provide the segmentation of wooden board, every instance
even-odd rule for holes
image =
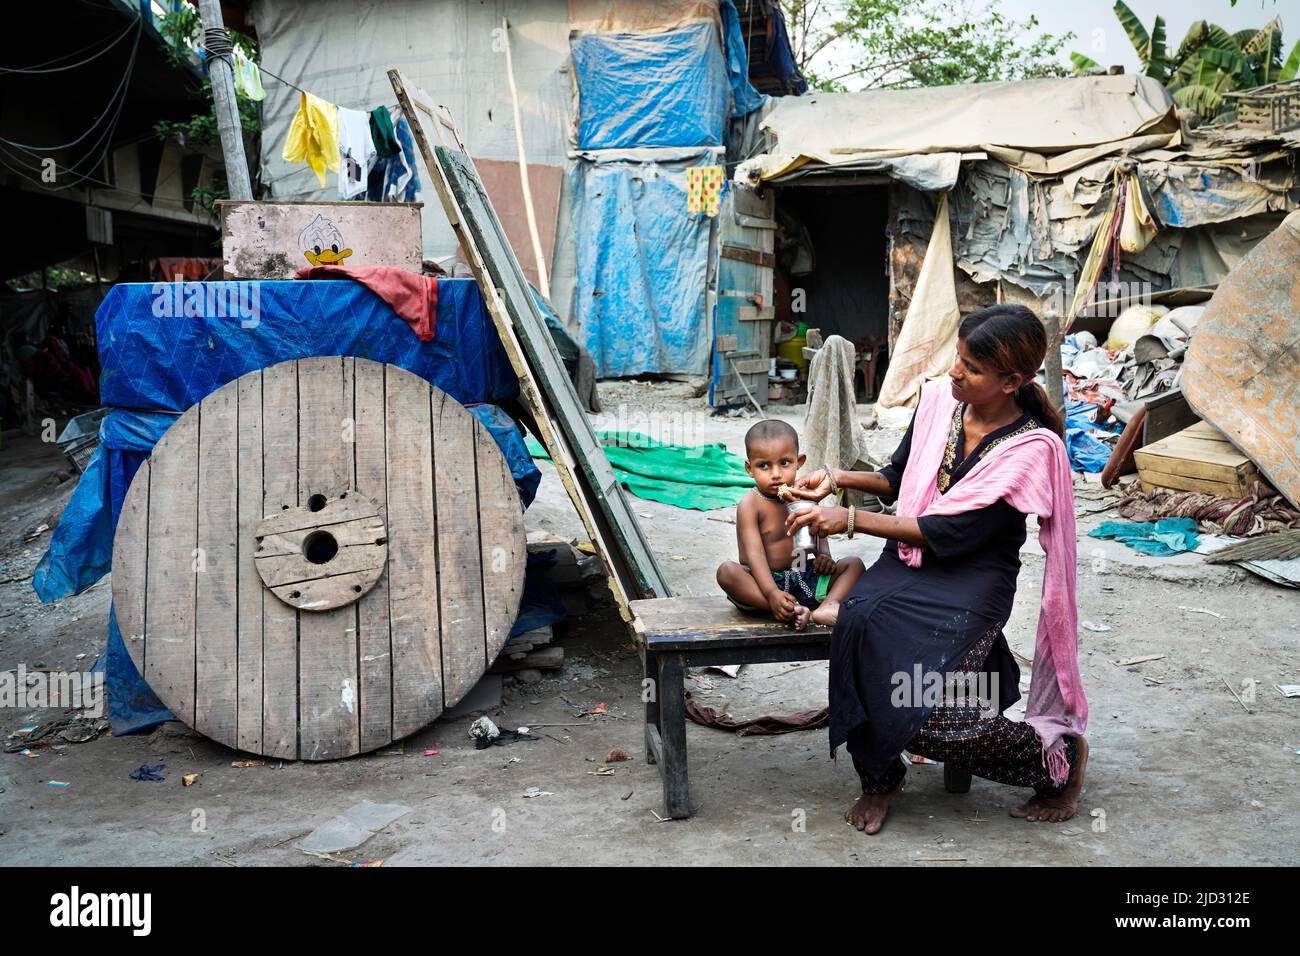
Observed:
[[[1215,291],[1192,337],[1181,377],[1182,390],[1194,411],[1221,431],[1252,460],[1271,484],[1294,504],[1300,504],[1300,280],[1300,213],[1293,212],[1236,265]]]
[[[498,217],[447,112],[404,81],[400,71],[390,70],[388,74],[403,110],[414,120],[413,133],[426,167],[469,262],[507,354],[520,381],[522,397],[539,430],[540,436],[603,562],[614,594],[626,619],[629,599],[669,596],[669,588],[575,392]]]
[[[417,731],[462,698],[499,655],[519,609],[526,558],[522,508],[508,465],[489,432],[466,410],[413,373],[361,359],[330,357],[282,363],[227,384],[181,415],[139,471],[125,498],[115,538],[113,586],[116,615],[133,661],[172,713],[197,730],[230,747],[287,759],[326,760],[371,750]],[[296,607],[277,596],[300,566],[327,584],[343,582],[355,598]],[[369,588],[353,591],[356,564],[384,552],[383,571]],[[329,534],[338,551],[326,559],[308,554],[311,534]]]
[[[630,607],[634,615],[633,628],[638,640],[651,649],[692,649],[713,646],[738,647],[800,642],[823,643],[829,640],[832,629],[814,626],[797,631],[792,622],[780,622],[770,614],[742,612],[723,597],[675,598],[633,601]]]
[[[1187,428],[1135,451],[1134,456],[1143,488],[1162,487],[1239,498],[1248,494],[1251,483],[1259,478],[1258,470],[1250,459],[1232,445],[1217,429],[1205,422],[1199,422]]]
[[[334,261],[336,255],[344,256],[339,263],[345,266],[389,265],[420,273],[422,266],[421,203],[248,201],[222,200],[216,203],[221,222],[224,275],[226,279],[292,279],[297,269]]]

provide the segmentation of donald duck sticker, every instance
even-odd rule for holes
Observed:
[[[299,246],[305,257],[312,266],[337,265],[352,254],[352,250],[346,247],[339,229],[331,222],[318,214],[315,218],[299,235]]]

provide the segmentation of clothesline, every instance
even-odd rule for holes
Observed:
[[[341,107],[245,57],[232,43],[224,28],[204,31],[203,57],[220,58],[230,65],[237,93],[260,103],[267,96],[260,79],[263,73],[300,93],[300,105],[293,117],[281,155],[289,163],[304,163],[315,173],[322,189],[326,185],[326,170],[338,172],[338,197],[344,200],[367,199],[374,201],[412,201],[419,188],[414,149],[409,123],[398,106],[384,103],[370,108]]]

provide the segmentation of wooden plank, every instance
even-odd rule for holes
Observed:
[[[634,601],[631,608],[647,646],[732,646],[737,647],[800,643],[819,644],[829,639],[832,629],[813,626],[798,632],[791,622],[781,622],[765,614],[749,614],[741,611],[721,597],[700,597]]]
[[[390,560],[388,576],[390,627],[392,647],[392,721],[394,738],[401,738],[419,730],[443,711],[441,628],[437,552],[437,527],[434,501],[433,450],[431,446],[431,392],[427,383],[412,374],[391,367],[387,370],[385,390],[389,548]]]
[[[724,258],[740,261],[767,268],[773,268],[775,264],[775,259],[772,253],[753,249],[742,246],[724,243],[721,247],[720,256]]]
[[[175,716],[191,726],[194,721],[196,547],[198,515],[197,498],[159,492],[163,489],[194,486],[198,479],[200,412],[183,414],[154,448],[150,478],[149,520],[150,538],[146,616],[146,628],[159,635],[158,640],[146,641],[144,678],[160,697],[164,697]]]
[[[1144,490],[1150,491],[1156,488],[1171,489],[1181,491],[1190,491],[1234,499],[1245,497],[1248,492],[1248,483],[1229,483],[1213,481],[1207,479],[1167,473],[1146,469],[1139,469],[1139,478]]]
[[[298,722],[298,611],[268,594],[263,601],[263,702],[262,755],[296,760],[299,753]],[[267,517],[298,506],[298,371],[296,363],[282,363],[263,370],[263,414],[262,419],[264,468],[262,514]]]
[[[238,699],[238,588],[238,389],[222,388],[205,399],[201,408],[197,480],[198,516],[196,596],[195,697],[194,729],[219,741],[237,737]]]
[[[148,459],[140,465],[124,497],[115,534],[112,561],[113,613],[128,653],[138,672],[144,675],[147,649],[145,607],[148,552],[148,522],[150,491],[150,463]]]
[[[316,245],[329,254],[333,244],[347,254],[341,262],[345,266],[389,265],[420,273],[422,261],[421,203],[314,202],[275,202],[225,200],[217,202],[221,223],[224,272],[226,278],[251,279],[292,279],[295,270],[315,264],[305,253],[315,254]],[[335,242],[326,241],[321,236],[333,237]]]
[[[299,685],[299,752],[303,760],[332,759],[358,751],[359,717],[356,702],[358,683],[358,662],[355,608],[349,606],[299,615],[298,681]],[[298,469],[299,505],[307,504],[313,496],[322,495],[327,500],[337,498],[350,490],[353,471],[353,444],[351,440],[353,400],[341,357],[301,359],[298,363],[298,412],[299,446]]]
[[[625,616],[627,602],[631,597],[668,595],[667,584],[582,409],[506,239],[450,118],[407,84],[397,69],[388,74],[402,108],[414,119],[413,132],[448,217],[467,255],[503,345],[521,382],[521,394],[538,427],[542,439],[591,539],[596,545],[611,581],[611,589]],[[454,151],[439,147],[436,155],[430,135],[458,146]]]
[[[438,548],[439,610],[442,626],[442,667],[445,707],[455,706],[475,684],[486,666],[486,629],[484,613],[483,577],[479,520],[480,507],[475,460],[474,421],[471,415],[438,389],[432,393],[431,427],[434,452],[436,517],[440,533]]]
[[[474,432],[475,459],[480,507],[479,512],[480,552],[482,556],[482,589],[485,620],[485,663],[491,666],[507,642],[522,599],[526,561],[525,533],[523,508],[507,462],[499,453],[492,435],[476,421]]]
[[[370,598],[357,606],[359,669],[359,747],[363,753],[392,741],[392,659],[389,623],[389,575],[383,575],[373,589]],[[385,420],[385,367],[375,362],[354,360],[354,488],[378,505],[381,518],[387,522],[387,498]]]
[[[237,691],[237,745],[241,750],[262,753],[263,668],[263,587],[254,565],[255,542],[254,530],[262,519],[263,446],[262,423],[262,374],[259,370],[238,379],[238,573],[236,605],[238,610]]]

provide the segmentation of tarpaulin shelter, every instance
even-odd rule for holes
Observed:
[[[1163,86],[1149,77],[1122,74],[789,97],[768,102],[734,180],[775,196],[778,271],[808,291],[807,324],[858,342],[865,335],[897,340],[905,322],[935,320],[910,312],[934,226],[938,196],[946,193],[953,272],[949,288],[963,313],[995,301],[1022,301],[1041,313],[1049,305],[1065,319],[1080,314],[1078,328],[1086,328],[1093,312],[1102,332],[1113,316],[1103,300],[1183,288],[1213,285],[1300,200],[1294,162],[1300,136],[1231,126],[1193,129],[1184,124]],[[1100,277],[1097,235],[1111,226],[1120,194],[1126,197],[1120,214],[1133,217],[1136,238],[1108,261]],[[843,290],[856,283],[861,287],[852,297],[827,295],[828,286]],[[846,262],[840,252],[847,242],[859,254]],[[1096,292],[1080,279],[1101,278]]]
[[[538,229],[550,275],[551,303],[576,339],[590,350],[600,377],[643,373],[704,374],[708,369],[712,330],[707,285],[717,276],[717,217],[687,208],[689,169],[723,165],[734,127],[743,127],[770,97],[750,84],[750,51],[760,57],[761,84],[768,93],[796,93],[807,86],[797,73],[777,0],[668,0],[652,4],[630,0],[545,0],[511,9],[459,0],[377,2],[373,0],[253,0],[250,11],[267,69],[344,108],[395,107],[384,70],[399,65],[413,86],[426,90],[455,119],[524,270],[534,262],[519,185],[517,136],[502,44],[509,41]],[[298,103],[297,90],[270,82],[264,108],[262,175],[276,199],[327,199],[306,167],[285,163],[280,152]],[[437,259],[453,256],[458,246],[436,203],[426,202],[423,211],[425,256]],[[411,54],[410,36],[420,36],[419,55]],[[421,183],[431,182],[421,163]]]

